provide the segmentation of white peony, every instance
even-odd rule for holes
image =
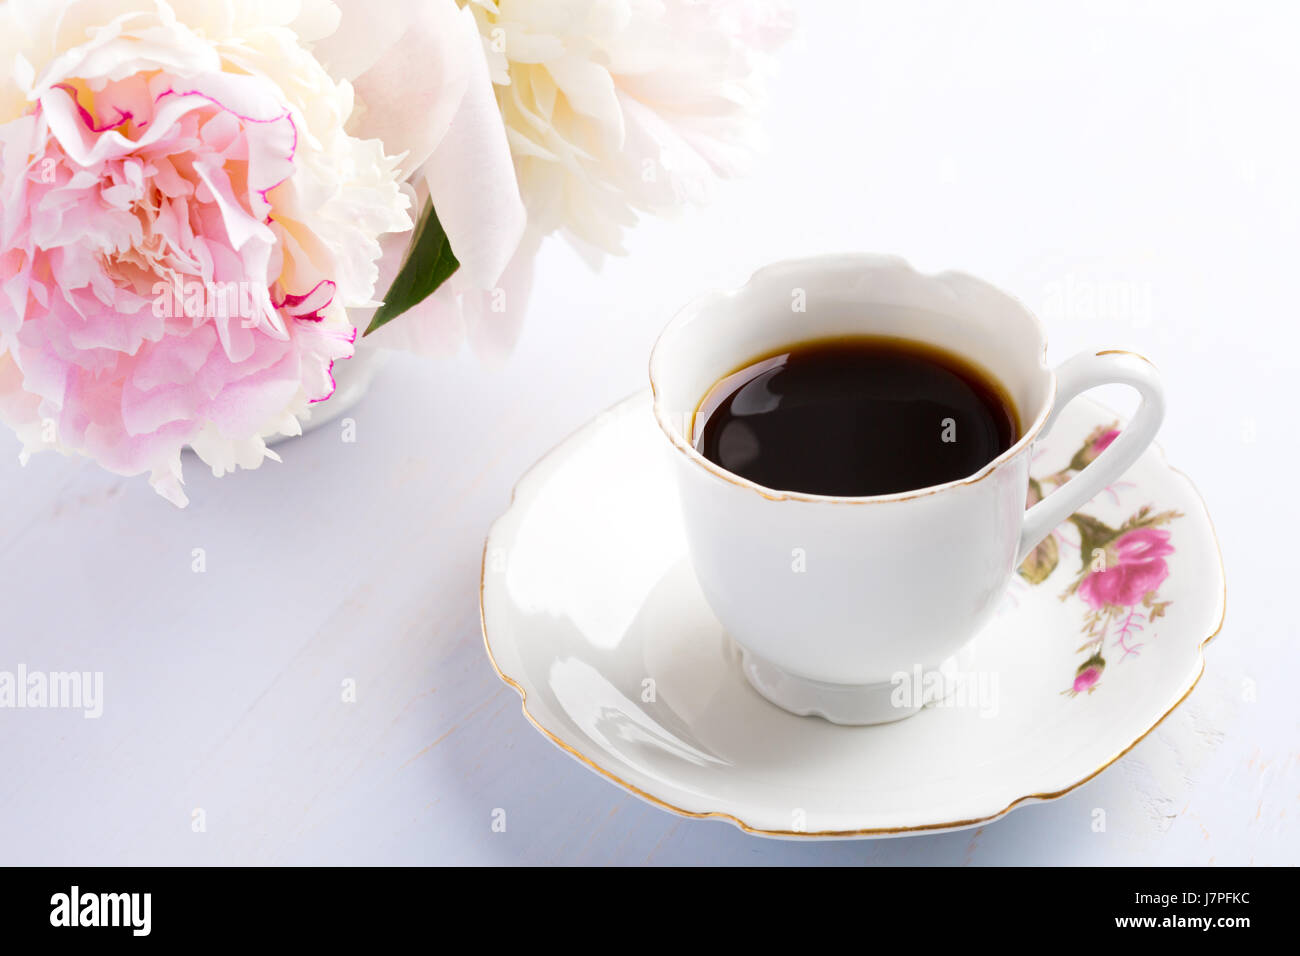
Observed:
[[[459,0],[475,17],[482,35],[531,227],[546,233],[561,229],[603,251],[622,252],[622,233],[643,212],[663,216],[686,204],[708,201],[716,178],[743,173],[759,140],[755,118],[769,54],[789,33],[793,21],[788,4],[779,0]]]

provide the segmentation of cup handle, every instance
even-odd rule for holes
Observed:
[[[1127,470],[1152,441],[1164,417],[1163,389],[1156,369],[1148,360],[1132,352],[1115,350],[1079,354],[1062,363],[1055,372],[1057,385],[1053,406],[1040,435],[1047,434],[1066,405],[1083,392],[1103,384],[1126,384],[1139,391],[1140,404],[1133,417],[1110,446],[1071,480],[1028,509],[1025,514],[1015,566],[1019,566],[1029,554],[1048,534]]]

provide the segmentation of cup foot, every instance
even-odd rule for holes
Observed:
[[[815,716],[841,725],[871,725],[897,721],[913,715],[926,705],[948,696],[956,685],[959,668],[959,657],[951,657],[934,667],[918,668],[896,680],[869,684],[842,684],[818,681],[794,675],[738,645],[741,655],[742,670],[748,682],[761,696],[782,709],[800,716]]]

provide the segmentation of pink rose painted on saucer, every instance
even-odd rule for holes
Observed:
[[[1153,528],[1140,528],[1118,537],[1106,552],[1108,559],[1104,567],[1089,572],[1078,585],[1077,592],[1092,608],[1101,609],[1108,605],[1127,607],[1140,603],[1147,594],[1155,592],[1168,575],[1168,567],[1164,558],[1175,550],[1168,544],[1169,532]]]
[[[1114,426],[1103,426],[1095,429],[1085,440],[1071,460],[1067,470],[1076,471],[1080,470],[1097,458],[1102,452],[1106,450],[1120,434],[1120,430]]]
[[[1101,677],[1105,667],[1105,659],[1099,654],[1095,654],[1083,663],[1079,668],[1069,691],[1072,696],[1081,693],[1091,693],[1095,688]]]
[[[1040,584],[1056,573],[1063,548],[1078,549],[1081,569],[1062,595],[1062,601],[1078,596],[1084,607],[1082,631],[1086,639],[1078,652],[1088,655],[1063,693],[1073,696],[1095,693],[1107,666],[1107,654],[1119,653],[1121,660],[1139,655],[1149,626],[1163,616],[1172,602],[1159,600],[1158,591],[1171,573],[1166,558],[1175,552],[1169,531],[1158,527],[1182,516],[1175,510],[1156,512],[1149,506],[1142,507],[1116,529],[1081,510],[1030,553],[1018,572],[1031,586]],[[1094,428],[1061,471],[1031,479],[1028,506],[1042,499],[1050,490],[1066,483],[1102,453],[1120,434],[1117,424]],[[1121,489],[1112,486],[1108,493],[1118,502]],[[1078,535],[1067,535],[1063,529],[1070,525]]]

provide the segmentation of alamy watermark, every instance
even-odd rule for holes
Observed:
[[[157,281],[152,288],[153,297],[152,310],[154,315],[160,318],[239,318],[246,328],[256,325],[264,310],[267,295],[265,285],[259,287],[254,283],[243,281],[192,281],[174,282]]]
[[[0,670],[0,709],[63,709],[82,710],[85,719],[98,719],[103,713],[103,672],[48,672],[28,669],[25,664],[19,664],[14,671]]]
[[[1152,324],[1155,317],[1155,304],[1152,286],[1149,282],[1110,278],[1102,278],[1071,273],[1045,286],[1040,313],[1045,320],[1077,322],[1110,321],[1124,323],[1137,328],[1144,328]]]
[[[82,891],[78,885],[72,885],[68,893],[55,893],[50,900],[51,910],[49,920],[52,927],[118,927],[131,929],[133,936],[148,936],[151,931],[151,892],[96,893]]]
[[[926,670],[917,664],[911,671],[898,671],[891,678],[891,706],[911,710],[924,706],[944,708],[968,708],[978,711],[981,718],[995,718],[999,712],[999,682],[997,673],[983,671],[959,672],[949,669]]]

